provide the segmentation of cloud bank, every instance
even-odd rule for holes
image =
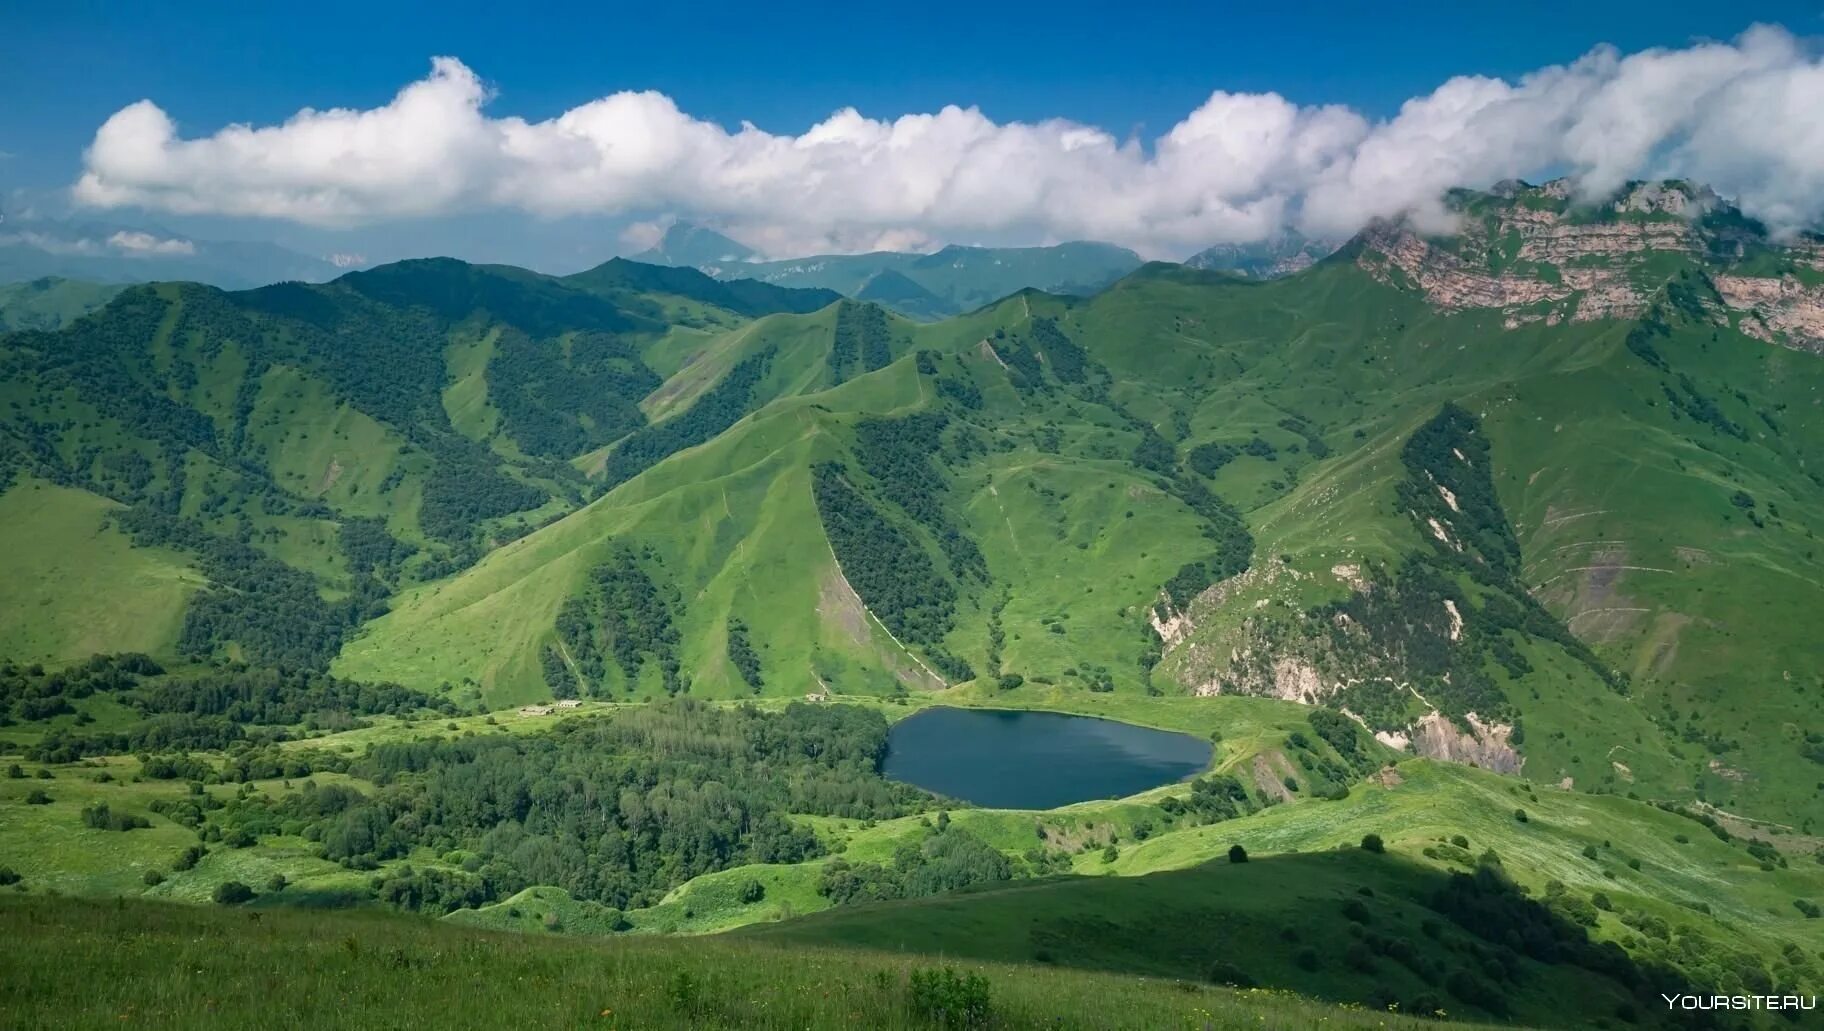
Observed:
[[[507,209],[547,217],[593,214],[705,218],[769,254],[973,238],[1100,239],[1158,254],[1181,253],[1213,243],[1257,241],[1287,227],[1325,238],[1346,235],[1380,215],[1442,219],[1441,195],[1450,187],[1564,172],[1592,197],[1632,179],[1676,175],[1707,182],[1780,231],[1815,224],[1824,209],[1824,61],[1780,27],[1756,26],[1735,40],[1626,54],[1601,46],[1571,64],[1542,68],[1513,82],[1478,76],[1455,77],[1378,122],[1344,106],[1300,106],[1276,94],[1216,93],[1149,146],[1068,120],[998,124],[971,107],[878,120],[844,108],[797,136],[769,133],[745,122],[735,131],[690,116],[657,92],[618,92],[538,122],[488,113],[492,92],[456,58],[436,57],[430,74],[372,110],[302,110],[279,126],[232,125],[206,137],[183,138],[168,113],[147,99],[118,111],[98,129],[73,194],[84,205],[279,219],[327,227]]]
[[[87,236],[41,232],[31,228],[16,232],[0,232],[0,246],[23,246],[58,255],[149,257],[194,256],[197,250],[193,241],[177,238],[162,238],[142,231],[120,230],[102,240]]]
[[[164,256],[173,255],[194,256],[195,245],[189,240],[170,238],[160,238],[142,231],[123,231],[114,232],[106,241],[110,247],[133,256]]]

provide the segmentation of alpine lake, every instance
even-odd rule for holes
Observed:
[[[1119,798],[1189,778],[1207,769],[1212,756],[1211,743],[1198,737],[1099,718],[1039,711],[936,707],[905,718],[892,727],[883,774],[939,794],[989,808],[1042,810],[1089,800]]]

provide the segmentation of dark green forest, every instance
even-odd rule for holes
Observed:
[[[485,904],[533,884],[557,885],[579,898],[623,909],[654,904],[671,888],[695,876],[744,863],[794,863],[824,853],[818,839],[786,818],[795,813],[877,820],[907,814],[930,804],[930,795],[881,778],[877,770],[886,745],[887,722],[877,713],[851,707],[793,704],[779,712],[678,701],[616,711],[605,717],[570,720],[535,736],[498,735],[375,745],[349,771],[381,786],[371,797],[341,788],[308,786],[272,804],[253,797],[231,803],[212,819],[228,834],[300,833],[320,844],[325,857],[361,870],[421,848],[459,857],[460,871],[422,869],[403,885],[397,872],[376,888],[384,898],[432,912]]]

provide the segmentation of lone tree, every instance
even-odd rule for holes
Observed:
[[[1244,847],[1240,844],[1236,844],[1231,846],[1228,852],[1228,858],[1231,863],[1244,863],[1248,861],[1248,854]]]
[[[1385,852],[1383,839],[1376,833],[1368,833],[1361,839],[1361,849],[1376,854]]]

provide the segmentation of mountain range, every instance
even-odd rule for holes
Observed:
[[[440,258],[233,292],[191,283],[132,286],[64,327],[0,335],[0,655],[31,665],[4,740],[76,761],[97,734],[194,732],[145,699],[58,709],[42,679],[99,653],[139,653],[160,667],[281,671],[334,684],[393,685],[362,725],[309,709],[327,738],[283,745],[325,757],[399,733],[338,774],[376,799],[405,776],[486,762],[460,735],[557,699],[656,724],[629,725],[626,738],[705,754],[754,755],[735,740],[774,713],[819,740],[770,757],[839,868],[813,861],[785,830],[742,861],[665,870],[671,881],[602,885],[553,844],[459,837],[456,821],[520,804],[464,796],[368,831],[331,813],[317,877],[343,887],[364,862],[413,881],[409,906],[499,927],[718,930],[741,924],[757,940],[855,945],[918,940],[932,954],[1287,986],[1383,1009],[1375,985],[1402,984],[1394,1003],[1447,990],[1451,1013],[1548,1023],[1565,991],[1613,997],[1615,1014],[1677,977],[1719,991],[1797,985],[1819,967],[1824,660],[1806,615],[1824,610],[1824,238],[1778,238],[1702,187],[1680,182],[1634,183],[1595,205],[1579,203],[1566,183],[1456,192],[1451,234],[1387,220],[1330,249],[1292,238],[1197,268],[1085,244],[763,261],[711,230],[676,225],[644,261],[616,260],[571,277]],[[1111,715],[1212,738],[1215,776],[1083,810],[945,812],[937,826],[887,790],[836,803],[837,789],[792,764],[841,751],[855,727],[824,727],[787,700],[893,708],[938,702]],[[986,849],[966,861],[1036,878],[1030,887],[924,898],[912,874],[944,852],[952,819]],[[1161,932],[1183,887],[1248,878],[1242,895],[1208,905],[1246,950]],[[247,819],[249,857],[301,845],[302,810]],[[478,885],[442,909],[425,901],[451,883]],[[422,722],[387,723],[406,703],[438,707]],[[1500,919],[1512,939],[1457,930]],[[1224,875],[1252,850],[1275,863]],[[899,901],[844,909],[845,894]]]
[[[269,242],[204,240],[160,229],[81,219],[60,219],[0,214],[0,284],[56,278],[114,284],[168,280],[200,282],[226,289],[245,289],[288,280],[322,282],[347,270],[329,260],[304,255]]]
[[[103,566],[128,608],[158,610],[108,649],[261,655],[429,689],[450,680],[498,705],[563,694],[644,693],[680,685],[578,661],[563,619],[597,567],[629,545],[651,550],[651,575],[691,602],[675,613],[675,659],[711,697],[748,690],[724,655],[730,625],[750,627],[766,684],[929,688],[1011,672],[1097,689],[1264,694],[1343,707],[1400,746],[1578,784],[1690,793],[1772,816],[1824,816],[1786,727],[1806,725],[1822,675],[1803,627],[1779,615],[1818,607],[1816,352],[1824,347],[1818,243],[1773,244],[1737,214],[1678,184],[1638,186],[1592,215],[1551,185],[1461,198],[1465,231],[1446,240],[1382,224],[1304,274],[1259,284],[1170,265],[1145,265],[1089,299],[1024,290],[948,322],[912,323],[863,300],[620,260],[565,279],[438,258],[235,294],[177,284],[132,288],[70,330],[6,337],[6,464],[12,476],[93,515],[137,578]],[[11,576],[27,619],[8,621],[6,652],[55,662],[93,649],[96,627],[62,617],[86,587]],[[234,592],[207,557],[218,546],[296,584],[310,611],[262,654],[254,615],[196,617]],[[1751,657],[1778,677],[1744,704],[1738,682]],[[371,533],[390,557],[378,566],[335,542]],[[829,531],[846,505],[867,528],[854,540]],[[996,622],[1048,630],[1003,640]],[[1632,727],[1628,759],[1603,744]],[[70,527],[54,505],[34,517]]]
[[[1091,294],[1141,266],[1142,260],[1131,251],[1108,244],[1081,242],[1038,247],[977,247],[952,245],[930,254],[885,251],[860,254],[836,254],[763,261],[751,249],[708,228],[683,222],[673,224],[655,246],[632,257],[638,262],[695,267],[718,279],[750,279],[787,287],[830,289],[854,299],[873,301],[897,313],[924,322],[969,312],[1024,288],[1063,294]]]

